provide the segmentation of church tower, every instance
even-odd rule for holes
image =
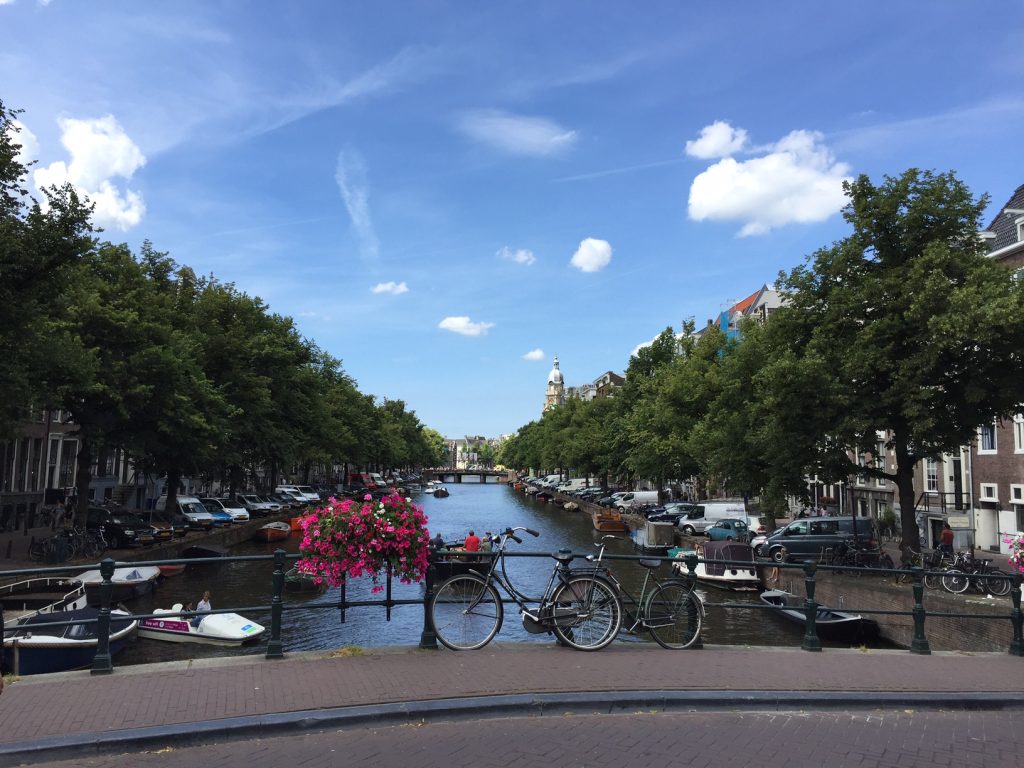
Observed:
[[[563,375],[559,368],[558,356],[554,356],[553,369],[549,373],[544,407],[542,412],[546,412],[565,403]]]

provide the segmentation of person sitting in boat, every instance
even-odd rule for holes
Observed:
[[[480,552],[491,552],[493,540],[491,532],[487,531],[480,544],[479,549]]]
[[[463,547],[466,552],[478,552],[480,549],[481,541],[479,537],[475,535],[475,531],[471,530],[465,540]]]
[[[434,550],[438,552],[442,551],[447,549],[446,544],[441,534],[437,533],[431,540],[430,538],[429,546]]]
[[[193,618],[191,623],[193,627],[198,628],[205,615],[212,611],[212,606],[210,602],[211,594],[209,591],[204,591],[202,598],[199,602],[196,609],[197,615]]]

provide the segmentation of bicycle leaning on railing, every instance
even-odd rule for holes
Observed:
[[[698,640],[705,612],[703,603],[692,588],[695,583],[674,576],[666,579],[659,579],[655,573],[662,563],[661,559],[639,559],[638,564],[646,570],[639,596],[635,596],[624,587],[611,569],[601,564],[605,549],[605,540],[620,538],[606,534],[598,544],[599,552],[596,557],[588,556],[598,570],[613,583],[619,594],[626,620],[625,632],[633,634],[643,631],[649,632],[655,641],[666,649],[686,649]]]
[[[508,528],[499,535],[489,567],[452,576],[437,587],[429,606],[429,614],[437,639],[448,648],[455,650],[472,650],[482,648],[495,637],[502,625],[505,610],[498,586],[517,604],[525,628],[532,633],[552,632],[559,642],[579,650],[599,650],[614,640],[622,624],[623,613],[616,586],[595,567],[577,569],[569,568],[574,556],[568,549],[552,554],[555,564],[543,594],[539,597],[530,597],[513,586],[506,569],[506,548],[510,540],[522,543],[516,532],[523,531],[537,537],[537,531],[522,527]]]

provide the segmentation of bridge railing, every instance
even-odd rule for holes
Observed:
[[[415,599],[395,598],[392,589],[392,575],[389,569],[385,576],[384,595],[381,599],[351,600],[347,599],[347,585],[342,582],[337,603],[288,605],[284,599],[285,565],[301,556],[279,550],[270,555],[258,555],[123,562],[106,559],[100,562],[99,613],[97,619],[73,621],[60,619],[32,624],[32,631],[78,624],[96,624],[97,649],[91,668],[92,674],[110,674],[114,669],[110,649],[110,635],[114,570],[119,567],[262,561],[270,563],[271,600],[269,604],[216,609],[203,614],[269,611],[271,618],[265,653],[267,660],[284,657],[285,612],[297,610],[338,610],[343,624],[350,609],[368,607],[384,607],[386,620],[390,620],[392,608],[402,605],[423,605],[423,618],[420,648],[436,649],[438,645],[430,619],[429,606],[437,579],[433,560],[426,577],[424,595]],[[925,575],[943,573],[917,567],[911,569],[910,589],[914,604],[908,612],[843,606],[843,612],[870,615],[910,616],[913,621],[913,639],[908,650],[915,654],[931,653],[925,630],[927,617],[953,617],[959,620],[1009,622],[1009,654],[1024,657],[1024,614],[1021,609],[1022,575],[1017,572],[1008,576],[1012,585],[1007,610],[984,613],[926,611],[923,598]],[[800,572],[803,578],[805,631],[800,648],[816,653],[822,649],[817,627],[818,611],[825,608],[815,600],[818,573],[831,571],[874,577],[905,575],[905,570],[822,565],[815,563],[754,563],[756,567]],[[696,566],[701,563],[751,568],[751,561],[705,560],[691,553],[677,560],[685,566],[679,574],[693,585],[697,582]],[[80,570],[84,565],[80,563],[71,568],[63,566],[0,571],[0,579],[6,582],[12,577],[52,576]],[[768,611],[792,610],[794,606],[780,606],[757,603],[711,602],[710,606],[724,610],[745,610]],[[0,613],[0,633],[4,633],[5,649],[16,650],[15,638],[7,636],[18,624],[5,628]],[[166,614],[117,614],[117,620],[141,621],[145,619],[166,617]],[[605,554],[605,561],[638,561],[651,556]],[[550,552],[505,552],[506,557],[549,558]],[[478,553],[478,557],[483,564],[494,553]],[[201,615],[194,611],[183,611],[180,615],[186,618]]]

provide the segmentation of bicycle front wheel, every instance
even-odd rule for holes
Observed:
[[[943,588],[954,594],[959,594],[964,592],[969,587],[969,575],[958,570],[949,570],[942,576],[941,580]]]
[[[584,576],[573,576],[558,587],[552,597],[555,614],[553,631],[560,641],[578,650],[592,651],[603,648],[612,642],[618,633],[622,620],[622,607],[616,589],[603,580]]]
[[[437,590],[430,605],[430,616],[438,640],[451,650],[473,650],[481,648],[491,641],[499,630],[503,619],[503,606],[499,595],[494,587],[483,578],[472,574],[455,575],[446,581]]]
[[[651,595],[645,607],[646,614],[644,621],[647,628],[656,642],[666,649],[684,649],[690,647],[699,637],[702,624],[702,613],[688,585],[682,582],[668,581],[660,584]]]
[[[941,585],[941,580],[944,574],[940,572],[930,571],[925,574],[923,578],[923,582],[926,587],[930,589],[938,589]]]
[[[983,585],[986,592],[994,596],[1004,596],[1010,593],[1011,587],[1010,574],[997,570],[985,574],[982,578]]]

